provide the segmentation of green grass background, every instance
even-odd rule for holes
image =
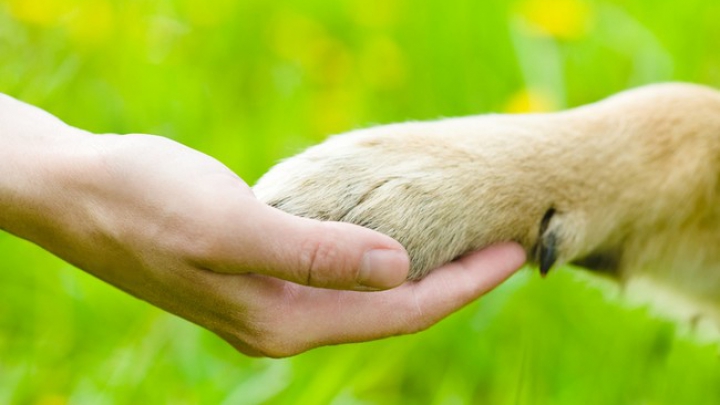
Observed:
[[[627,88],[656,81],[681,80],[720,86],[720,2],[697,0],[522,0],[367,1],[359,0],[0,0],[0,90],[50,111],[71,124],[97,132],[162,134],[216,157],[251,183],[278,160],[335,133],[372,124],[480,113],[557,109],[586,103]],[[24,241],[0,233],[0,404],[477,404],[720,404],[720,364],[716,347],[678,332],[676,326],[624,301],[617,290],[597,287],[571,269],[560,269],[542,281],[536,273],[525,270],[487,296],[424,333],[375,342],[318,349],[290,359],[276,360],[244,358],[210,333],[113,289]]]

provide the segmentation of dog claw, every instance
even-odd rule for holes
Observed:
[[[539,236],[536,253],[536,259],[540,268],[540,272],[543,277],[545,277],[557,259],[557,237],[555,233],[548,229],[550,222],[556,211],[554,208],[550,208],[545,213],[540,223]]]
[[[541,238],[539,249],[539,261],[540,272],[543,277],[545,277],[557,259],[557,237],[553,232],[549,232]]]

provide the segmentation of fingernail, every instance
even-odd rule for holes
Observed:
[[[409,259],[405,252],[398,250],[379,249],[367,251],[364,255],[361,262],[361,266],[357,282],[362,286],[377,289],[386,289],[395,287],[405,281],[409,267]]]

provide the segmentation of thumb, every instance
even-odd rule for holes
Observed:
[[[321,221],[293,216],[275,208],[259,203],[252,215],[246,215],[242,229],[235,229],[234,236],[225,240],[234,245],[222,250],[232,252],[223,265],[213,266],[213,270],[232,273],[258,273],[310,286],[337,289],[366,290],[386,289],[398,286],[406,280],[409,269],[409,258],[403,246],[392,238],[372,230],[348,223]],[[239,239],[236,235],[246,235]]]

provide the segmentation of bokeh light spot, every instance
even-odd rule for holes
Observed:
[[[9,11],[13,17],[20,21],[27,23],[43,26],[52,26],[57,25],[64,16],[73,11],[75,5],[71,2],[66,0],[9,0]]]
[[[107,0],[95,0],[90,2],[86,2],[83,6],[78,8],[76,13],[73,14],[72,18],[69,22],[68,29],[71,39],[77,43],[83,45],[98,45],[107,41],[114,30],[115,26],[115,21],[113,7]]]
[[[565,40],[579,39],[588,33],[592,24],[593,16],[593,11],[589,4],[582,0],[525,0],[519,4],[517,11],[521,17],[525,19],[536,34],[543,35]]]
[[[521,89],[521,90],[512,95],[507,101],[503,110],[507,113],[520,113],[543,112],[548,112],[557,110],[557,103],[549,92],[539,89]]]

